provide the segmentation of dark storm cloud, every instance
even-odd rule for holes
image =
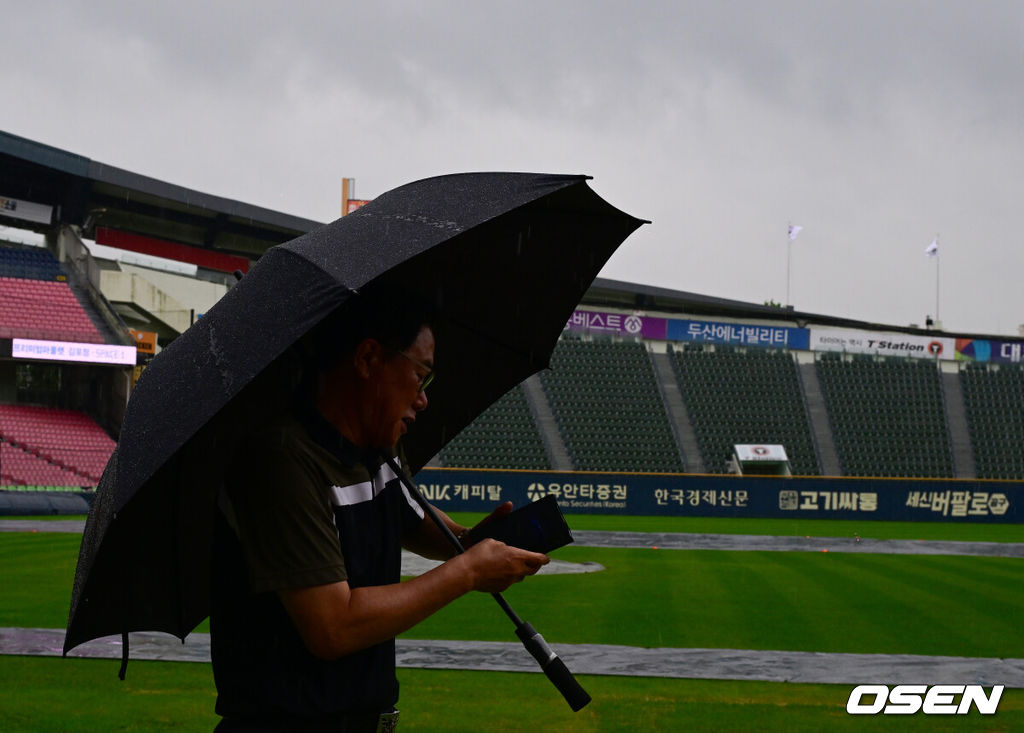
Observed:
[[[157,65],[162,79],[232,95],[248,94],[261,87],[270,93],[295,79],[321,77],[325,86],[355,86],[378,95],[417,99],[429,109],[431,81],[456,84],[461,94],[486,105],[519,110],[524,103],[555,110],[570,102],[605,110],[655,101],[681,84],[702,85],[718,74],[735,78],[750,92],[788,107],[837,118],[872,116],[872,103],[883,93],[912,94],[927,103],[961,105],[975,109],[980,117],[1019,114],[1024,6],[1016,2],[561,2],[484,3],[454,2],[364,4],[257,2],[96,3],[30,4],[37,29],[66,25],[81,51],[121,48],[124,62]]]
[[[1024,264],[1019,238],[1020,169],[1024,164],[1024,4],[1019,2],[877,1],[735,2],[365,2],[24,2],[0,25],[0,52],[6,60],[0,128],[176,183],[322,220],[336,216],[340,176],[357,176],[362,197],[418,177],[457,170],[526,169],[592,173],[598,190],[622,207],[656,222],[640,232],[613,259],[606,276],[750,300],[783,299],[785,225],[792,218],[807,227],[793,253],[794,294],[801,307],[898,323],[921,319],[932,298],[933,279],[921,252],[937,231],[943,235],[943,265],[958,287],[946,287],[950,326],[1007,330],[1024,320],[1024,302],[999,280]]]

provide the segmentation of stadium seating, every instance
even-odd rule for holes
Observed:
[[[90,343],[103,343],[104,339],[89,318],[67,283],[55,281],[49,282],[20,278],[0,277],[0,338],[31,338]]]
[[[64,273],[58,261],[48,250],[37,248],[28,249],[19,247],[0,246],[0,277],[31,279],[45,281],[55,281],[63,277]]]
[[[638,342],[585,341],[562,339],[555,349],[549,370],[541,372],[541,382],[574,466],[578,470],[613,471],[681,472],[683,467],[646,347]]]
[[[544,470],[550,466],[540,435],[531,415],[522,386],[518,386],[501,398],[483,413],[442,450],[440,459],[443,465],[449,466],[483,468],[514,468]]]
[[[674,372],[696,434],[706,469],[713,473],[725,473],[735,444],[763,443],[780,444],[785,447],[793,472],[799,475],[817,475],[821,473],[816,455],[795,360],[789,352],[759,348],[740,349],[727,346],[706,347],[702,344],[687,344],[681,349],[672,349],[671,358]]]
[[[0,471],[3,484],[68,486],[79,487],[96,485],[115,445],[101,427],[84,414],[76,411],[17,405],[0,405],[0,437],[3,441],[3,452],[0,456]]]
[[[885,358],[866,355],[847,357],[837,354],[823,354],[815,361],[843,474],[850,476],[890,476],[952,478],[953,470],[950,436],[945,416],[944,401],[939,370],[932,360],[905,357]]]
[[[54,464],[15,445],[0,441],[0,485],[5,487],[18,486],[76,488],[96,483],[85,479],[80,475]]]
[[[1024,479],[1024,367],[1017,365],[1005,365],[991,366],[973,363],[961,368],[960,377],[967,414],[968,428],[973,449],[978,478],[1003,479]]]

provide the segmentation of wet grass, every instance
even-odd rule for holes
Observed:
[[[1024,690],[1004,690],[997,715],[948,718],[915,716],[865,718],[846,715],[845,703],[853,686],[586,676],[578,677],[594,701],[577,714],[572,712],[542,674],[401,669],[399,673],[403,729],[433,733],[535,733],[551,731],[570,733],[632,733],[636,731],[862,731],[867,730],[932,731],[1014,731],[1024,729]],[[213,711],[215,693],[209,664],[134,661],[124,682],[117,679],[117,661],[48,658],[0,657],[0,728],[7,733],[146,731],[210,732],[218,720]]]
[[[596,574],[534,577],[505,594],[519,614],[533,623],[553,645],[574,643],[986,656],[1024,658],[1024,637],[1017,622],[1024,603],[1024,563],[1006,558],[762,552],[626,550],[568,546],[554,555],[563,560],[600,562],[607,570]],[[542,675],[400,669],[403,709],[413,730],[462,731],[776,730],[1024,730],[1024,691],[1006,690],[997,716],[944,719],[933,717],[859,718],[844,713],[851,686],[581,676],[596,702],[574,715]],[[132,661],[127,682],[117,681],[117,661],[0,657],[0,731],[210,730],[215,723],[213,678],[208,665]],[[77,534],[0,532],[0,626],[64,627],[79,543]],[[730,526],[744,533],[871,537],[874,524],[895,532],[947,530],[929,539],[992,539],[986,525],[918,524],[902,529],[894,523],[823,523],[819,532],[805,521],[772,530],[765,520],[666,522],[659,518],[632,518],[606,530],[727,532]],[[410,638],[515,641],[510,624],[491,598],[477,593],[456,602],[406,635]],[[1008,530],[1000,541],[1016,541]]]
[[[904,522],[869,520],[771,519],[700,517],[637,516],[627,517],[612,515],[577,514],[565,516],[573,530],[656,532],[827,537],[922,540],[1009,542],[1024,542],[1024,524],[992,523],[932,522]],[[467,513],[451,513],[452,517],[464,524],[472,524],[484,515]]]
[[[1024,657],[1024,634],[1020,630],[1018,609],[1024,606],[1024,562],[1007,558],[817,553],[632,550],[566,547],[555,554],[561,560],[602,563],[604,572],[573,575],[542,575],[510,588],[504,595],[522,617],[532,622],[550,642],[623,644],[644,647],[698,647],[833,652],[925,654],[994,657]],[[491,598],[477,594],[464,597],[406,634],[409,638],[512,640],[510,624]]]

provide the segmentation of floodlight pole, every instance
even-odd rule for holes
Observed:
[[[493,597],[515,626],[515,633],[526,649],[537,661],[542,670],[567,701],[573,711],[577,712],[589,703],[592,698],[579,684],[563,662],[531,624],[522,620],[510,606],[500,593],[491,593]],[[384,456],[384,460],[418,504],[437,526],[452,545],[458,555],[464,553],[465,549],[447,525],[423,496],[416,485],[411,482],[392,456]]]

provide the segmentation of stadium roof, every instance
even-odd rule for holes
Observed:
[[[294,238],[324,224],[318,222],[182,187],[92,160],[86,157],[0,131],[0,195],[54,207],[57,222],[79,226],[86,237],[93,238],[98,227],[196,247],[257,260],[268,247]],[[799,311],[794,308],[765,305],[634,283],[598,278],[583,299],[584,306],[657,311],[680,314],[764,320],[789,320],[801,326],[811,324],[908,332],[935,333],[923,328],[887,325]],[[49,227],[37,224],[34,228],[43,232]],[[0,210],[0,224],[6,221]],[[16,225],[28,226],[23,220]]]
[[[256,259],[269,247],[294,238],[322,225],[318,222],[186,188],[95,161],[79,155],[0,131],[0,195],[54,208],[56,222],[79,226],[86,237],[92,238],[98,226],[158,239]],[[49,226],[18,221],[18,226],[45,231]]]

